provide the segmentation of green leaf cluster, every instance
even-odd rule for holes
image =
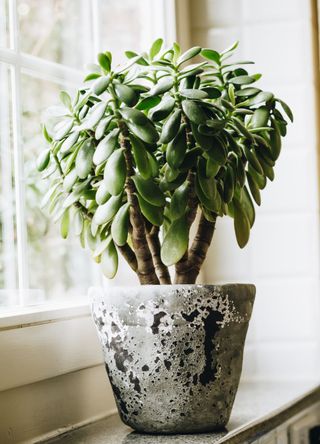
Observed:
[[[146,53],[139,54],[133,51],[126,51],[127,62],[120,66],[113,66],[111,53],[107,51],[98,55],[97,62],[74,97],[62,90],[60,97],[63,108],[49,110],[43,129],[46,146],[37,160],[37,168],[51,184],[43,200],[55,220],[60,221],[62,238],[66,238],[72,228],[83,246],[89,248],[95,261],[101,264],[104,274],[111,279],[117,271],[119,246],[131,245],[131,206],[126,188],[131,185],[147,227],[162,227],[161,260],[166,265],[176,264],[187,251],[189,240],[188,214],[190,210],[190,197],[193,193],[198,206],[209,222],[225,215],[233,218],[236,238],[241,249],[247,244],[255,218],[255,205],[260,205],[262,191],[275,175],[274,168],[281,151],[282,139],[286,134],[288,120],[293,121],[293,115],[288,105],[273,94],[255,85],[262,76],[258,73],[249,73],[245,67],[253,62],[230,62],[230,58],[236,50],[237,43],[222,52],[196,46],[183,52],[177,43],[164,49],[162,39],[157,39]]]

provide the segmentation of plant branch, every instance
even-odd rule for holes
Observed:
[[[128,131],[125,123],[120,121],[119,123],[120,133],[119,139],[121,148],[124,148],[124,153],[127,171],[127,176],[125,184],[125,189],[127,194],[127,198],[130,205],[130,220],[132,227],[132,241],[137,260],[137,273],[141,284],[159,284],[159,280],[156,274],[151,252],[147,240],[145,222],[140,210],[139,204],[137,199],[135,187],[131,176],[134,175],[133,161],[130,143],[128,139]]]
[[[151,230],[147,234],[147,239],[152,256],[154,265],[160,282],[160,284],[171,284],[171,278],[168,269],[168,267],[164,265],[161,259],[160,253],[161,247],[159,237],[159,227],[152,226]]]
[[[127,242],[125,245],[121,246],[117,246],[117,248],[125,259],[126,261],[134,272],[136,272],[138,267],[137,259],[135,254],[133,250],[131,248]]]
[[[200,219],[196,235],[189,251],[189,256],[188,261],[184,264],[184,268],[180,270],[179,274],[176,275],[175,282],[176,284],[189,283],[195,283],[198,275],[200,271],[202,265],[206,257],[208,249],[211,243],[215,228],[216,220],[213,222],[208,221],[202,213]]]

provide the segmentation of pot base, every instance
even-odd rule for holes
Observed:
[[[255,286],[234,284],[221,286],[207,285],[182,285],[127,287],[110,287],[105,295],[102,290],[90,290],[93,297],[93,315],[104,350],[106,366],[121,418],[128,425],[139,432],[160,434],[212,432],[223,428],[228,422],[241,375],[243,348],[254,299]]]

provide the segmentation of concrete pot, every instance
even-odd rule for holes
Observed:
[[[119,413],[124,423],[141,432],[154,433],[189,433],[213,431],[227,425],[237,390],[241,373],[244,343],[255,297],[255,289],[254,285],[232,284],[228,285],[173,285],[126,287],[111,287],[105,290],[95,288],[91,290],[93,316],[103,348],[107,372],[112,386]]]

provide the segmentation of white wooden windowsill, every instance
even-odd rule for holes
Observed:
[[[4,313],[0,317],[0,354],[1,358],[0,375],[0,391],[6,390],[68,373],[101,364],[103,360],[101,349],[91,317],[89,303],[82,300],[71,304],[53,304],[42,306],[23,308]]]

